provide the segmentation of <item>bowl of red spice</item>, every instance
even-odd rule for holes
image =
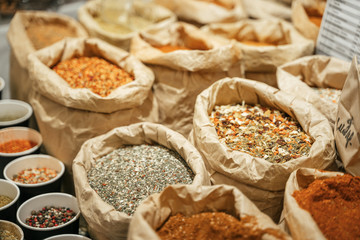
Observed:
[[[11,127],[5,128],[0,130],[0,178],[4,178],[3,174],[3,170],[6,165],[11,161],[19,157],[40,152],[40,147],[42,143],[42,138],[41,134],[37,131],[33,129],[26,127]]]
[[[33,154],[25,156],[16,159],[10,162],[5,166],[3,174],[6,179],[13,182],[19,187],[21,194],[20,199],[20,203],[21,203],[32,197],[42,194],[52,192],[59,192],[61,188],[61,181],[65,171],[65,165],[59,160],[49,155],[41,154]]]
[[[79,222],[80,212],[76,198],[69,194],[57,192],[58,193],[48,193],[39,195],[29,199],[19,206],[16,216],[19,224],[23,231],[24,231],[25,239],[42,239],[61,234],[77,234],[79,231]]]
[[[12,222],[4,220],[0,220],[0,239],[3,240],[23,240],[24,238],[24,234],[21,228],[16,224]]]
[[[4,100],[0,100],[0,129],[3,128],[9,127],[20,126],[28,127],[29,125],[29,120],[32,115],[33,111],[31,105],[23,101],[10,99],[6,99]]]
[[[14,222],[16,221],[16,217],[17,203],[20,195],[20,191],[16,184],[10,181],[2,179],[0,179],[0,219]],[[1,236],[0,239],[2,239]]]

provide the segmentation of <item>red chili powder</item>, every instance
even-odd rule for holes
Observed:
[[[331,240],[336,239],[360,239],[360,177],[354,177],[348,174],[346,175],[333,177],[323,180],[315,180],[306,188],[299,191],[294,191],[293,196],[297,201],[300,207],[306,210],[310,213],[320,229],[327,239]]]
[[[37,145],[37,143],[29,140],[17,139],[19,140],[13,140],[0,144],[0,152],[5,153],[15,153],[25,151],[32,148]]]

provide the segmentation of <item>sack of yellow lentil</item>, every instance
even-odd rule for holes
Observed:
[[[188,22],[197,25],[201,25],[218,22],[234,22],[248,17],[242,0],[174,0],[170,1],[166,0],[155,0],[155,2],[167,8],[176,14],[179,20]]]
[[[128,237],[129,240],[141,240],[150,239],[154,240],[167,239],[194,239],[189,236],[203,236],[203,239],[218,239],[220,235],[225,239],[236,239],[240,236],[249,237],[245,239],[262,239],[268,237],[271,239],[291,239],[287,234],[282,231],[270,218],[259,210],[242,192],[235,188],[227,185],[205,186],[174,185],[168,187],[160,193],[152,195],[141,203],[133,217],[130,225]]]
[[[261,82],[237,78],[227,78],[218,81],[198,95],[195,106],[192,131],[189,138],[202,155],[210,175],[213,184],[222,184],[228,178],[240,184],[235,185],[241,190],[245,186],[251,189],[247,197],[257,203],[260,210],[271,209],[278,211],[269,211],[269,215],[275,219],[280,215],[282,201],[276,202],[284,190],[286,182],[291,172],[300,167],[312,167],[323,169],[334,167],[335,153],[334,138],[331,127],[328,121],[315,107],[304,101]],[[263,196],[263,202],[259,201],[266,190],[268,194],[274,200],[266,203],[267,195]]]
[[[78,17],[80,21],[89,33],[91,37],[99,38],[116,46],[129,51],[131,39],[136,32],[152,29],[159,29],[163,28],[177,20],[176,15],[167,9],[155,3],[147,3],[137,0],[133,2],[133,14],[130,14],[129,21],[126,25],[118,24],[116,20],[121,17],[122,10],[115,7],[120,4],[117,1],[115,5],[111,9],[111,6],[103,5],[107,1],[95,0],[91,0],[78,9]]]
[[[151,194],[159,192],[168,185],[178,183],[197,185],[210,185],[209,177],[200,154],[191,143],[180,134],[158,124],[144,122],[116,128],[100,136],[90,139],[83,144],[73,163],[74,178],[76,194],[81,212],[88,224],[92,238],[101,240],[126,239],[130,222],[134,212],[139,204]],[[180,156],[182,168],[176,165],[172,156]],[[192,176],[189,180],[188,174],[182,173],[184,166],[191,169]],[[158,145],[165,147],[160,152]],[[170,153],[164,153],[164,149],[170,150]],[[141,232],[145,229],[137,229]]]
[[[142,33],[137,35],[133,38],[130,52],[140,59],[144,63],[152,69],[155,75],[154,94],[158,101],[160,114],[160,123],[182,134],[187,137],[191,129],[194,106],[197,95],[203,90],[219,79],[227,77],[243,76],[243,69],[241,59],[241,54],[235,47],[234,43],[211,36],[201,31],[195,26],[182,22],[177,22],[162,30]]]
[[[277,71],[277,84],[278,88],[291,94],[295,94],[299,97],[312,104],[321,112],[325,115],[333,126],[336,118],[339,97],[350,68],[350,63],[333,57],[315,55],[301,58],[285,64],[279,67]]]
[[[48,46],[66,37],[87,37],[88,35],[82,26],[73,18],[60,14],[41,11],[17,11],[13,18],[11,20],[7,34],[11,52],[10,57],[10,86],[11,98],[25,101],[29,101],[28,95],[32,85],[30,81],[27,67],[28,65],[28,60],[27,58],[29,54]]]
[[[115,127],[143,121],[158,122],[158,108],[151,90],[154,79],[153,72],[137,59],[124,50],[115,47],[99,39],[70,39],[70,38],[53,45],[49,48],[41,50],[29,56],[29,70],[33,85],[34,92],[30,97],[30,103],[32,104],[39,129],[42,135],[45,149],[51,155],[63,161],[66,167],[67,180],[72,181],[71,164],[81,146],[86,140],[110,130]]]
[[[286,20],[291,20],[291,4],[282,1],[274,0],[243,0],[245,7],[246,11],[247,11],[249,16],[254,19],[261,19],[280,18]]]
[[[260,19],[256,20],[248,19],[232,23],[210,24],[202,28],[203,31],[231,40],[235,40],[238,48],[242,51],[245,68],[246,78],[264,82],[272,86],[276,87],[276,71],[277,67],[288,62],[304,56],[311,55],[314,50],[314,46],[313,42],[301,36],[295,28],[289,23],[280,19]]]
[[[347,77],[343,87],[338,106],[338,111],[336,117],[335,127],[334,132],[337,151],[343,163],[345,170],[353,175],[360,176],[360,73],[359,71],[360,67],[357,63],[357,58],[354,57]]]

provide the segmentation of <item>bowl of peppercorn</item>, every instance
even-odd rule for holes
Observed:
[[[23,101],[10,99],[6,99],[4,100],[0,100],[0,129],[2,128],[18,126],[28,127],[30,118],[32,116],[33,112],[31,105]]]
[[[77,234],[79,231],[79,222],[80,212],[76,198],[70,194],[58,192],[56,193],[48,193],[39,195],[29,199],[19,206],[16,215],[19,226],[22,228],[26,239],[42,239],[61,234]]]
[[[0,220],[0,239],[3,240],[23,240],[24,238],[24,234],[21,228],[16,224],[12,222],[4,220]]]
[[[65,170],[65,164],[56,158],[49,155],[43,154],[31,154],[16,159],[8,163],[5,167],[3,173],[5,179],[11,181],[19,187],[20,191],[20,198],[19,200],[20,204],[32,197],[42,194],[52,192],[60,192],[61,188],[61,183]]]

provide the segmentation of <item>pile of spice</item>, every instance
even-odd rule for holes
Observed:
[[[257,46],[255,47],[264,46],[277,46],[274,44],[265,42],[261,42],[246,40],[248,41],[241,41],[241,43],[251,46]]]
[[[95,164],[88,172],[88,180],[91,187],[97,192],[101,199],[111,205],[118,211],[124,212],[130,216],[134,213],[140,202],[153,193],[157,193],[163,190],[167,186],[173,184],[191,184],[195,175],[178,153],[159,145],[149,145],[143,144],[141,145],[133,145],[120,148],[97,160]]]
[[[0,208],[7,205],[12,201],[13,201],[13,199],[9,197],[4,195],[0,195]]]
[[[60,226],[72,220],[76,215],[74,211],[69,208],[63,207],[46,206],[41,209],[42,210],[37,211],[33,210],[30,217],[25,219],[25,223],[30,226],[38,228],[48,228],[53,227]]]
[[[96,57],[80,57],[63,61],[54,66],[53,70],[60,76],[69,84],[71,88],[88,88],[93,92],[103,97],[108,96],[112,91],[121,86],[133,81],[134,77],[127,72],[121,68],[109,62],[104,59]]]
[[[44,167],[42,168],[31,168],[20,171],[20,172],[13,176],[12,180],[19,183],[28,184],[34,184],[46,182],[56,177],[57,175],[57,171],[49,168]]]
[[[191,50],[191,49],[184,46],[166,45],[162,45],[164,46],[156,46],[156,48],[165,53],[174,52],[172,51],[181,50]]]
[[[321,25],[323,14],[320,10],[321,9],[313,8],[305,8],[305,10],[308,16],[309,20],[317,26],[320,27]]]
[[[294,192],[293,195],[300,207],[308,211],[326,238],[330,240],[337,239],[360,239],[360,177],[355,177],[346,174],[342,176],[338,176],[322,180],[318,179],[312,182],[307,188]]]
[[[0,152],[5,153],[16,153],[25,151],[30,149],[36,146],[37,144],[38,143],[29,140],[21,139],[15,139],[17,140],[13,140],[5,142],[0,144]]]
[[[11,231],[4,229],[0,229],[0,239],[3,240],[19,240]]]
[[[305,133],[298,122],[286,114],[278,110],[265,107],[258,105],[252,106],[246,104],[243,100],[242,104],[216,106],[210,116],[210,121],[214,126],[218,135],[220,142],[224,144],[231,149],[250,154],[252,156],[262,158],[272,163],[283,163],[288,161],[308,154],[313,142],[312,138]]]
[[[334,103],[338,103],[338,102],[340,98],[340,94],[341,96],[342,91],[337,89],[331,88],[321,88],[313,87],[312,89],[322,98],[330,101]]]
[[[208,239],[252,239],[263,239],[263,235],[270,235],[277,239],[284,239],[284,235],[276,229],[261,229],[257,228],[257,222],[255,216],[245,216],[240,220],[228,214],[221,212],[205,212],[186,217],[180,213],[170,217],[157,231],[157,233],[162,240],[185,240]]]

